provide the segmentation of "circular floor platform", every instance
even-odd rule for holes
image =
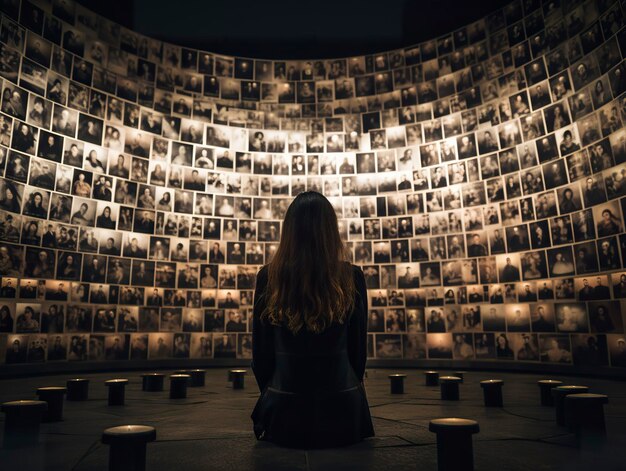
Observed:
[[[591,392],[607,394],[610,402],[605,406],[608,438],[604,451],[589,452],[575,448],[574,436],[567,429],[556,425],[554,408],[540,406],[538,380],[548,376],[531,374],[467,371],[460,387],[461,401],[441,401],[439,387],[425,387],[422,370],[368,370],[366,387],[377,437],[347,448],[309,451],[278,448],[269,443],[257,442],[252,433],[250,415],[259,394],[251,375],[244,390],[233,390],[227,382],[227,369],[208,369],[205,387],[189,388],[186,400],[169,400],[167,388],[159,393],[142,393],[141,371],[81,375],[91,380],[88,402],[65,402],[64,422],[42,424],[40,448],[27,452],[0,450],[0,463],[12,463],[12,469],[98,471],[107,469],[108,447],[100,443],[101,432],[107,428],[131,423],[149,425],[157,428],[158,440],[148,445],[148,470],[336,470],[436,470],[435,435],[428,431],[429,420],[440,417],[462,417],[478,420],[481,432],[473,436],[476,470],[502,469],[510,471],[534,469],[553,470],[601,469],[607,471],[623,469],[626,446],[626,383],[602,379],[550,375],[566,384],[583,384],[589,386]],[[37,387],[64,385],[69,376],[56,375],[6,380],[0,380],[0,402],[34,398]],[[484,408],[480,381],[495,378],[505,380],[503,408]],[[124,407],[107,407],[107,390],[103,381],[116,377],[129,378]],[[404,395],[390,395],[388,376],[392,373],[406,373]],[[5,418],[0,414],[0,443]]]

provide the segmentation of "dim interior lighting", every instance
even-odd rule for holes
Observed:
[[[0,151],[4,165],[0,185],[0,311],[11,319],[0,325],[3,368],[11,364],[84,361],[234,358],[245,362],[251,357],[251,321],[256,272],[275,254],[285,213],[292,199],[306,189],[322,192],[335,208],[351,260],[365,271],[369,293],[368,316],[382,320],[368,327],[368,357],[381,361],[433,359],[427,341],[435,339],[447,361],[515,361],[530,368],[544,363],[595,368],[623,367],[626,240],[624,228],[626,152],[620,143],[625,139],[620,25],[611,24],[608,14],[621,11],[606,1],[593,6],[593,27],[541,47],[543,23],[527,38],[524,26],[546,17],[549,26],[565,24],[582,5],[546,13],[542,9],[497,15],[428,42],[388,52],[345,58],[299,61],[235,58],[154,41],[138,55],[137,43],[149,39],[127,31],[92,44],[52,38],[47,28],[27,28],[20,41],[7,37],[3,54]],[[514,332],[505,321],[513,304],[523,305],[530,321]],[[76,15],[66,32],[89,28],[89,15]],[[464,337],[469,357],[451,347],[452,333]],[[442,332],[429,330],[430,310],[445,320]],[[520,361],[521,334],[529,338],[533,354]],[[586,277],[598,294],[580,294]],[[590,338],[599,345],[597,356],[584,349]],[[502,334],[511,351],[495,346]],[[55,17],[56,6],[44,13]]]

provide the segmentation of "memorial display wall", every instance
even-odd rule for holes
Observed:
[[[0,364],[94,362],[133,360],[250,358],[252,305],[256,271],[269,261],[279,241],[281,221],[292,198],[306,189],[322,192],[334,205],[353,262],[363,267],[369,291],[369,357],[373,360],[452,360],[462,364],[491,360],[502,365],[543,364],[626,368],[625,314],[626,286],[626,70],[622,57],[626,42],[622,5],[614,1],[515,1],[483,19],[444,36],[411,47],[359,57],[276,61],[227,56],[180,47],[138,35],[68,0],[36,1],[1,0],[0,65],[2,96],[0,110]]]

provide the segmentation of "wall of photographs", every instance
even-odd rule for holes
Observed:
[[[276,251],[283,217],[292,197],[305,190],[321,191],[334,204],[354,262],[363,268],[369,290],[369,356],[373,359],[439,359],[626,367],[625,313],[626,285],[626,69],[622,59],[626,46],[623,6],[612,0],[578,1],[519,0],[477,22],[439,38],[404,49],[358,57],[304,61],[273,61],[232,57],[178,47],[135,34],[67,0],[0,0],[2,15],[0,29],[0,362],[4,364],[179,358],[251,358],[251,310],[256,272]]]

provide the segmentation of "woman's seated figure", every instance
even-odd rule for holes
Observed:
[[[279,247],[271,262],[258,272],[254,301],[252,366],[261,394],[252,414],[256,438],[285,446],[303,448],[316,448],[348,445],[374,435],[368,404],[363,383],[367,351],[367,294],[364,275],[361,269],[345,261],[346,251],[340,236],[335,212],[329,201],[319,193],[308,191],[298,195],[288,209],[284,220]]]

